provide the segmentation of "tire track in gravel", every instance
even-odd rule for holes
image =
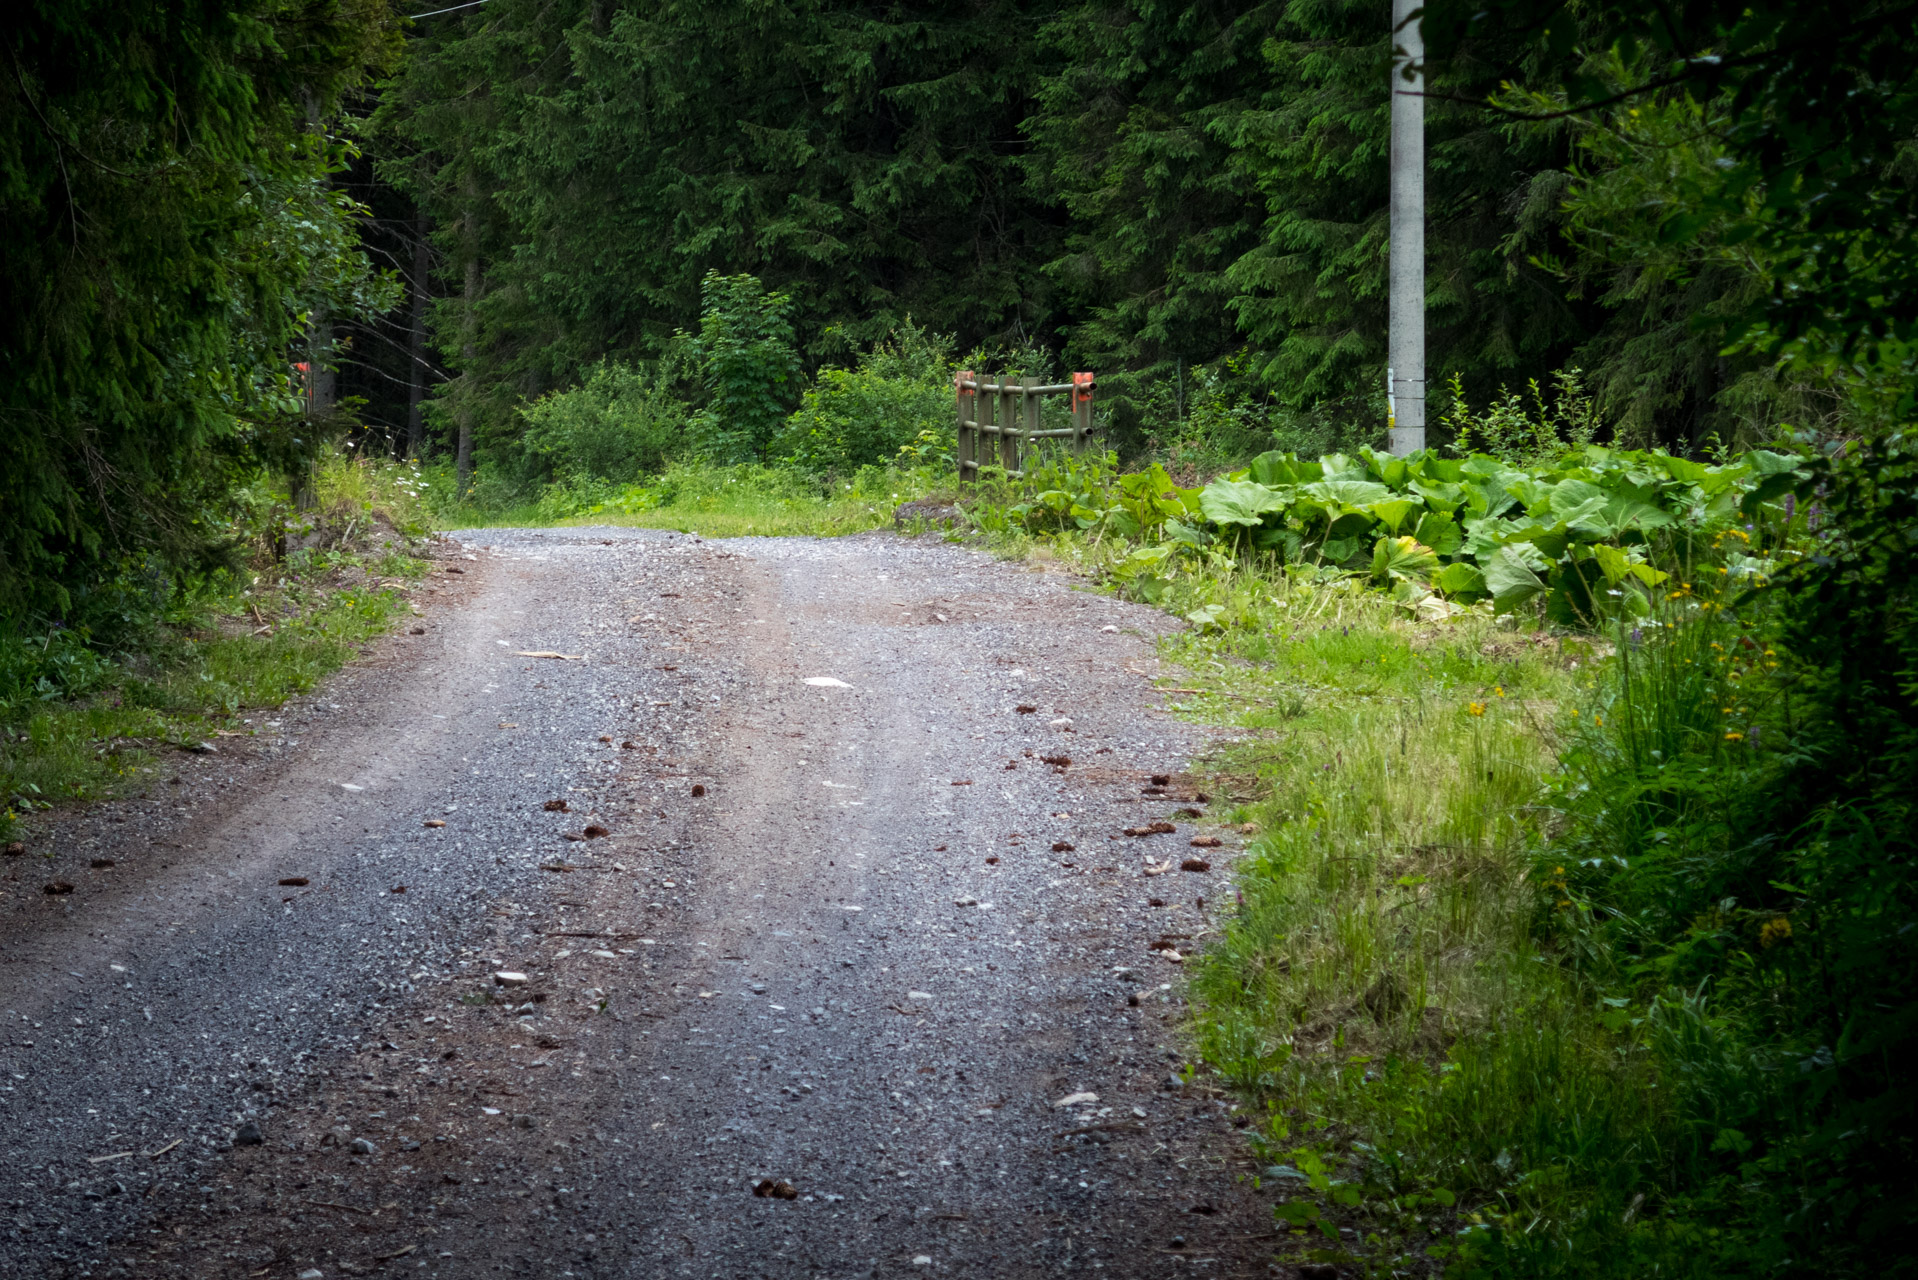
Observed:
[[[435,623],[437,652],[329,688],[346,713],[287,760],[262,762],[197,834],[194,872],[102,894],[25,940],[35,958],[8,965],[2,1011],[27,1025],[96,1018],[125,1051],[82,1063],[77,1035],[24,1053],[29,1083],[6,1097],[9,1156],[25,1190],[0,1253],[4,1274],[568,1276],[1271,1275],[1270,1208],[1234,1179],[1247,1169],[1222,1101],[1200,1088],[1168,1088],[1179,1006],[1173,968],[1145,946],[1163,935],[1203,935],[1212,876],[1142,874],[1183,854],[1190,829],[1138,839],[1119,835],[1194,798],[1177,767],[1204,747],[1200,732],[1155,713],[1151,638],[1169,619],[933,539],[741,540],[722,545],[642,530],[473,532],[470,599]],[[153,1024],[101,982],[33,993],[27,974],[82,946],[97,973],[111,952],[135,975],[191,969]],[[244,882],[183,928],[96,937],[122,897],[178,903],[216,866]],[[83,1157],[176,1132],[192,1140],[171,1153],[88,1166]],[[321,872],[292,903],[256,887],[293,865]],[[253,1119],[265,1141],[228,1147],[229,1128]],[[518,658],[520,650],[586,654],[584,661]],[[751,1194],[759,1182],[789,1185],[793,1198]],[[568,841],[591,821],[610,836]]]

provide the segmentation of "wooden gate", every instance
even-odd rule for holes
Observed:
[[[958,435],[956,457],[960,483],[976,482],[982,469],[997,466],[1014,478],[1021,477],[1033,441],[1046,438],[1066,439],[1075,453],[1087,448],[1093,429],[1094,374],[1075,371],[1067,384],[1044,384],[1035,378],[993,380],[967,371],[955,375]],[[1063,428],[1041,429],[1040,408],[1043,395],[1066,394],[1070,395],[1070,426]]]

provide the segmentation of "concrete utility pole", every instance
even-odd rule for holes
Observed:
[[[1388,323],[1388,395],[1391,454],[1404,456],[1425,446],[1424,150],[1423,137],[1424,52],[1419,22],[1411,18],[1414,11],[1423,7],[1422,0],[1393,0],[1394,44],[1405,53],[1394,58],[1391,76]],[[1410,81],[1402,75],[1409,61],[1416,70]]]

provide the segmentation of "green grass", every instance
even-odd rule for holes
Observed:
[[[218,570],[186,584],[139,584],[148,594],[110,642],[51,625],[41,635],[0,642],[0,839],[17,840],[32,812],[101,799],[135,787],[172,751],[254,730],[250,722],[295,695],[310,691],[408,608],[403,588],[422,573],[425,564],[405,554],[403,541],[369,546],[368,534],[422,533],[426,519],[415,468],[336,456],[323,460],[316,473],[316,506],[292,523],[314,546],[272,563],[269,532],[288,516],[284,493],[251,495],[262,516],[253,537],[255,568]]]
[[[333,576],[335,565],[308,577],[263,590],[247,589],[218,602],[233,610],[223,614],[211,610],[195,625],[166,627],[139,653],[114,664],[98,686],[80,698],[53,698],[14,706],[0,715],[0,833],[14,840],[19,819],[32,810],[111,797],[152,771],[165,752],[231,734],[254,732],[243,717],[308,691],[351,659],[405,607],[402,592],[392,587],[337,588],[313,579]],[[255,634],[253,606],[272,624],[271,634]],[[417,572],[410,562],[385,566],[410,576]]]
[[[1192,1036],[1200,1058],[1258,1117],[1250,1133],[1290,1249],[1386,1275],[1445,1269],[1449,1275],[1695,1274],[1684,1222],[1634,1219],[1649,1187],[1673,1168],[1671,1099],[1649,1047],[1658,1029],[1609,1005],[1583,981],[1561,935],[1542,924],[1564,899],[1565,875],[1548,857],[1559,818],[1560,753],[1601,719],[1608,647],[1471,610],[1443,620],[1420,619],[1352,579],[1215,563],[1173,576],[1155,602],[1202,624],[1162,642],[1162,655],[1179,666],[1182,712],[1239,731],[1238,741],[1206,761],[1218,818],[1256,832],[1236,873],[1237,903],[1191,966]],[[1127,550],[1074,535],[1037,538],[1012,532],[995,540],[1006,554],[1062,558],[1098,575]]]
[[[451,477],[435,475],[435,523],[441,528],[527,526],[560,527],[599,525],[669,529],[717,538],[748,536],[834,536],[892,526],[895,508],[905,502],[951,492],[951,480],[934,469],[863,468],[850,479],[822,479],[776,467],[673,464],[662,475],[623,485],[590,481],[560,482],[545,487],[537,498],[486,501],[485,486],[475,486],[475,500],[461,501],[453,494]]]

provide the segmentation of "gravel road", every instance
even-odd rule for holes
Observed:
[[[1158,614],[928,536],[710,541],[664,532],[590,529],[461,533],[417,594],[424,633],[385,639],[320,691],[205,754],[170,757],[143,796],[63,816],[0,870],[0,1276],[441,1277],[1289,1276],[1226,1100],[1181,1078],[1179,949],[1201,945],[1234,848],[1184,769],[1206,740],[1156,708]]]

